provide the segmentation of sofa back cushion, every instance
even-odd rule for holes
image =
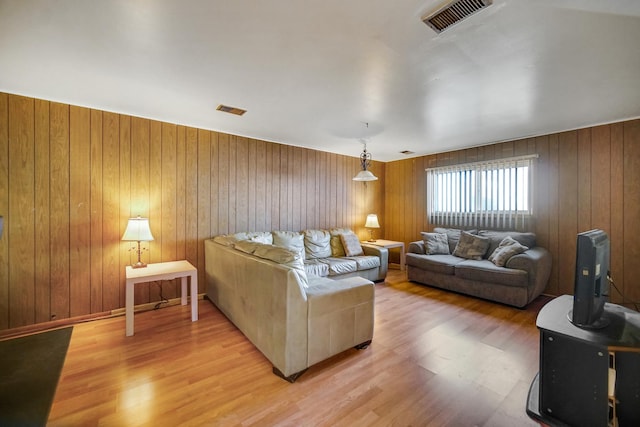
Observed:
[[[297,232],[289,231],[272,231],[273,239],[273,245],[287,249],[300,254],[302,261],[305,256],[304,237],[301,233]]]
[[[478,231],[479,236],[490,238],[490,244],[486,256],[490,256],[496,249],[504,239],[504,238],[508,236],[515,240],[515,241],[528,248],[532,248],[536,246],[536,234],[529,232],[505,231],[483,230]]]
[[[326,258],[331,256],[332,252],[330,242],[331,237],[329,232],[325,230],[304,230],[303,234],[304,236],[304,244],[306,255],[306,259]]]
[[[253,255],[265,259],[281,264],[285,265],[293,269],[299,280],[306,288],[308,285],[308,279],[305,270],[303,260],[299,251],[292,251],[281,247],[270,245],[255,243]]]

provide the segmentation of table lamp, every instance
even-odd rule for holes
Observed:
[[[127,226],[121,240],[126,241],[137,241],[137,263],[132,265],[132,268],[138,268],[147,267],[147,264],[141,261],[141,252],[140,241],[153,241],[154,239],[150,229],[148,218],[143,218],[139,217],[129,219]]]
[[[377,215],[375,214],[369,214],[366,219],[365,228],[369,228],[370,237],[369,242],[373,242],[377,241],[373,238],[373,229],[376,228],[380,228]]]

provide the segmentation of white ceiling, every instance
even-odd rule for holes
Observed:
[[[232,0],[0,0],[0,91],[112,111],[357,157],[362,149],[358,139],[366,138],[374,160],[390,161],[407,157],[399,151],[412,150],[415,156],[640,117],[640,0],[494,0],[494,5],[438,35],[419,19],[443,3],[439,0],[274,0],[264,1]],[[242,118],[214,110],[219,103],[249,110]]]

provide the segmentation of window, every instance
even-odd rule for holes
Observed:
[[[534,161],[538,155],[527,156],[427,169],[427,193],[429,221],[433,224],[460,227],[476,227],[504,229],[526,229],[532,214],[532,205]]]

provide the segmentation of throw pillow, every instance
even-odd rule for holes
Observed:
[[[443,233],[435,233],[421,232],[422,238],[424,242],[425,254],[429,255],[440,254],[449,254],[449,247],[447,234]]]
[[[487,251],[490,243],[490,239],[471,234],[464,231],[461,231],[459,240],[452,255],[467,259],[477,260],[481,260]]]
[[[358,237],[353,233],[345,233],[340,235],[340,238],[345,251],[346,256],[358,256],[363,254],[363,250],[360,244]]]
[[[341,241],[340,235],[346,233],[354,233],[350,229],[346,228],[333,228],[329,230],[331,235],[330,241],[331,251],[331,256],[336,257],[344,257],[346,254],[343,245]]]
[[[497,266],[503,267],[510,258],[515,255],[522,253],[529,248],[521,244],[515,240],[511,237],[507,236],[501,241],[499,245],[489,257],[489,260]]]

